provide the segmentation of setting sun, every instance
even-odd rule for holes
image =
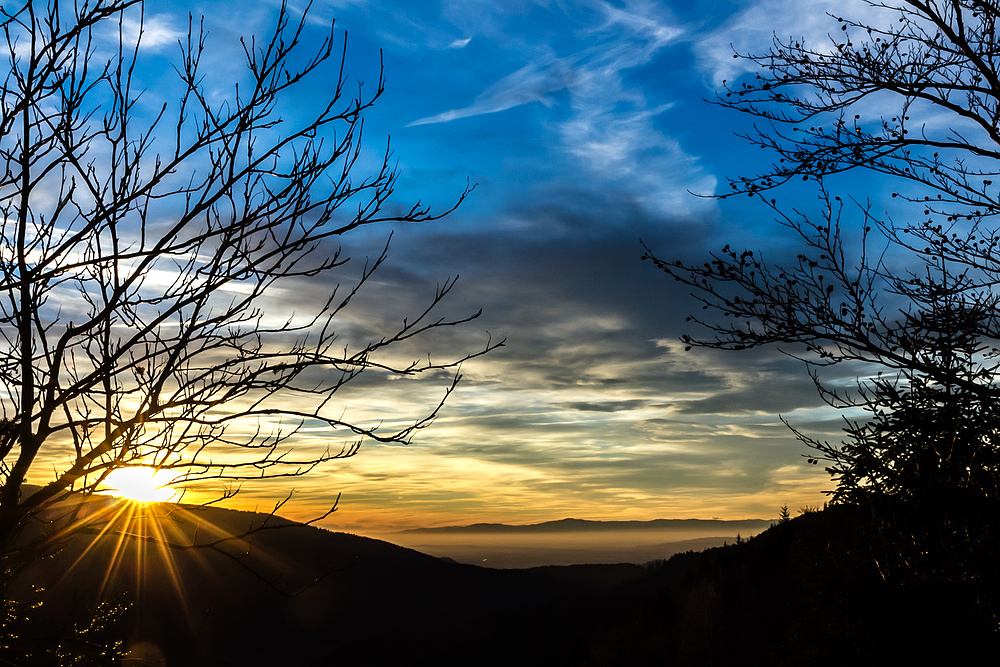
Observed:
[[[179,494],[178,490],[168,486],[172,476],[169,472],[147,467],[132,467],[118,469],[110,473],[103,483],[103,492],[112,495],[140,502],[165,502],[175,499]]]

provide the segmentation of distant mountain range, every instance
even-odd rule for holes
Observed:
[[[439,557],[445,557],[460,562],[495,568],[524,568],[553,565],[630,563],[639,564],[666,559],[677,553],[702,550],[735,542],[738,536],[745,538],[761,533],[771,525],[771,521],[760,519],[733,520],[665,519],[646,521],[597,521],[574,519],[523,525],[481,523],[469,525],[411,529],[385,535],[386,540]]]
[[[396,534],[445,534],[468,533],[564,533],[606,531],[690,531],[703,532],[707,534],[734,535],[738,532],[746,535],[759,533],[769,527],[775,521],[763,519],[728,520],[712,519],[660,519],[644,521],[598,521],[567,518],[561,520],[522,525],[490,523],[479,523],[468,525],[409,529],[400,531]]]

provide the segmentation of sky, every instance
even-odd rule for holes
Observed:
[[[366,151],[356,169],[371,169],[389,136],[400,175],[392,206],[418,201],[446,210],[471,181],[477,188],[455,212],[440,222],[364,228],[343,242],[358,258],[370,253],[392,233],[390,258],[348,315],[366,323],[398,321],[432,297],[436,286],[460,276],[444,307],[452,315],[484,311],[478,320],[420,342],[425,354],[460,356],[502,337],[506,346],[461,366],[462,380],[435,422],[406,446],[365,445],[355,458],[330,463],[304,477],[246,486],[237,504],[265,507],[295,488],[284,514],[307,519],[340,497],[339,510],[321,525],[360,532],[483,522],[532,523],[569,517],[598,520],[778,517],[779,507],[821,506],[832,483],[778,417],[809,433],[838,437],[842,416],[821,402],[803,365],[773,349],[734,353],[684,349],[678,337],[691,331],[684,318],[700,306],[641,256],[643,241],[661,258],[696,260],[727,244],[783,252],[790,243],[762,206],[749,199],[715,199],[730,177],[766,168],[769,157],[736,136],[749,128],[747,118],[708,102],[724,81],[747,75],[747,66],[732,53],[767,49],[774,33],[822,39],[837,26],[824,12],[874,12],[857,0],[715,0],[657,1],[641,0],[315,0],[306,39],[321,39],[332,20],[347,33],[347,77],[374,87],[381,57],[387,88],[365,120]],[[190,12],[207,17],[209,59],[221,72],[235,66],[239,35],[265,34],[276,17],[276,3],[184,2],[149,2],[145,17],[144,50],[166,63],[175,55]],[[438,398],[448,380],[433,377],[366,387],[365,407],[386,421],[418,414]],[[847,179],[842,186],[867,186],[876,206],[889,206],[878,183]],[[781,194],[803,208],[817,204],[814,191],[793,189]],[[314,285],[294,297],[306,303],[330,285]],[[322,433],[303,433],[303,447],[321,444]],[[846,369],[826,380],[849,383],[854,376]]]

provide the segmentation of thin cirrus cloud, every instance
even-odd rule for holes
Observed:
[[[538,101],[546,106],[553,105],[548,95],[568,88],[574,75],[573,68],[561,59],[550,57],[544,62],[538,62],[529,64],[501,79],[484,90],[471,105],[447,111],[411,122],[410,127],[447,122],[487,114],[495,113]]]
[[[574,45],[588,45],[563,56],[554,55],[556,48],[541,41],[522,47],[528,63],[489,86],[470,104],[413,121],[410,126],[448,122],[459,119],[502,111],[521,105],[539,102],[548,106],[552,104],[550,95],[566,89],[573,98],[582,93],[581,104],[594,99],[593,89],[603,86],[601,106],[613,106],[623,103],[642,107],[644,103],[641,92],[627,89],[622,83],[622,76],[625,71],[645,64],[663,48],[683,34],[682,29],[674,25],[661,9],[647,3],[630,3],[638,5],[630,11],[602,2],[593,4],[599,12],[587,16],[593,24],[578,29]],[[462,47],[468,43],[470,38],[462,41]]]
[[[167,46],[176,45],[181,38],[186,36],[186,32],[174,26],[174,16],[162,14],[155,14],[145,17],[140,25],[138,18],[131,16],[124,16],[121,23],[122,33],[126,44],[135,43],[141,35],[141,46],[146,49],[159,50]]]
[[[554,39],[520,47],[527,63],[489,85],[470,103],[412,121],[408,127],[446,123],[505,111],[535,102],[551,108],[563,97],[568,100],[569,113],[562,117],[555,113],[547,124],[565,153],[584,166],[591,176],[635,192],[639,201],[654,211],[705,210],[712,207],[687,195],[688,191],[711,194],[718,183],[679,142],[658,127],[657,117],[675,107],[673,103],[648,100],[645,85],[629,81],[684,35],[684,28],[660,5],[635,1],[620,9],[606,2],[588,4],[589,13],[564,17],[576,26],[568,47]]]

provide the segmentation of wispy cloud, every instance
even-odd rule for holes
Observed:
[[[641,96],[635,93],[623,94],[621,80],[622,71],[647,63],[656,52],[681,34],[681,30],[669,23],[667,18],[656,14],[657,10],[649,3],[629,3],[637,6],[628,11],[613,6],[606,2],[598,2],[593,5],[598,9],[601,20],[597,24],[581,31],[582,40],[590,44],[587,48],[561,57],[553,54],[548,45],[536,43],[534,51],[528,53],[532,61],[486,88],[471,104],[413,121],[411,126],[445,122],[500,111],[535,102],[549,104],[548,95],[566,89],[572,95],[582,91],[587,97],[595,82],[616,84],[603,94],[610,106],[627,99],[631,103],[639,102]]]
[[[184,30],[178,29],[173,26],[174,21],[171,16],[162,14],[146,15],[140,24],[138,16],[132,15],[122,16],[121,27],[126,44],[135,43],[140,37],[141,29],[141,48],[152,50],[159,50],[166,46],[175,45],[186,33],[186,25]]]
[[[897,18],[890,1],[883,7],[873,6],[864,0],[812,0],[807,11],[803,11],[802,0],[758,0],[696,41],[695,52],[698,56],[699,68],[714,87],[724,80],[731,80],[754,69],[753,63],[741,58],[734,58],[734,51],[742,55],[759,53],[770,47],[773,37],[803,39],[815,49],[822,51],[833,46],[831,35],[838,28],[829,15],[847,16],[873,26],[888,25]]]
[[[547,96],[554,92],[566,89],[574,76],[574,69],[561,59],[551,57],[539,62],[529,64],[497,81],[481,93],[471,105],[447,111],[414,121],[409,126],[415,126],[448,122],[459,119],[499,112],[533,102],[541,102],[547,106],[551,104]]]
[[[586,3],[587,12],[571,14],[571,25],[577,26],[568,41],[564,34],[521,48],[530,62],[486,87],[470,104],[414,120],[410,126],[446,123],[536,103],[549,106],[568,99],[569,117],[553,119],[548,128],[556,133],[564,154],[571,156],[595,178],[611,186],[634,192],[646,208],[672,213],[703,207],[704,203],[689,196],[688,190],[712,194],[717,180],[699,167],[697,159],[686,152],[678,141],[661,130],[657,117],[672,108],[672,103],[651,101],[644,87],[629,79],[637,69],[648,65],[668,47],[684,35],[684,29],[661,4],[637,0],[620,7],[604,1]]]

